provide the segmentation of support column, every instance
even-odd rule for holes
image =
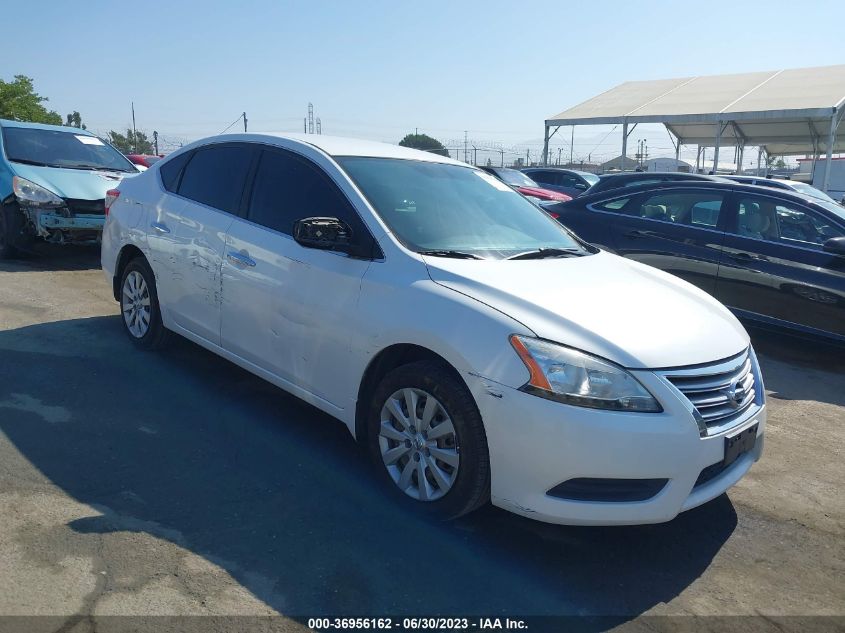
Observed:
[[[837,113],[835,111],[831,119],[831,127],[828,139],[827,152],[823,185],[821,189],[827,193],[829,188],[833,149],[835,144],[837,127]]]
[[[697,150],[696,159],[695,169],[695,173],[699,173],[700,169],[701,148],[700,144],[696,146]]]
[[[743,140],[739,146],[738,156],[737,173],[741,175],[743,170],[742,165],[744,158],[744,150],[745,144]]]
[[[716,174],[718,170],[718,165],[720,145],[720,141],[721,135],[723,130],[721,122],[717,122],[717,132],[715,140],[715,145],[712,174]]]
[[[549,135],[549,128],[548,124],[545,124],[544,139],[543,161],[543,165],[546,166],[548,165]]]
[[[757,174],[755,175],[760,176],[761,168],[762,154],[763,150],[762,146],[759,146],[758,148],[757,169]]]
[[[621,171],[625,171],[626,155],[627,150],[628,130],[628,124],[626,121],[623,125],[622,153],[621,166]]]

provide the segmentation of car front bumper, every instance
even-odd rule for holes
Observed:
[[[632,372],[660,401],[665,411],[654,414],[608,411],[571,406],[542,398],[475,376],[468,376],[468,383],[478,404],[486,428],[491,466],[491,499],[493,504],[521,515],[546,522],[579,525],[616,525],[657,523],[671,520],[681,512],[693,508],[719,496],[739,481],[762,454],[767,409],[763,403],[729,429],[715,435],[702,437],[689,400],[657,374],[647,371]],[[638,501],[577,500],[560,498],[547,493],[552,489],[572,479],[633,480],[666,479],[666,483],[654,496]],[[725,454],[725,439],[757,424],[755,446],[707,481],[696,485],[703,469],[723,461]]]

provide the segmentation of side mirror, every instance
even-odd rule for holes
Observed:
[[[331,217],[310,217],[295,221],[293,229],[293,237],[296,242],[307,248],[336,251],[349,253],[352,242],[352,232],[349,226],[337,218]]]
[[[823,244],[823,250],[828,253],[845,256],[845,237],[836,237],[826,240]]]

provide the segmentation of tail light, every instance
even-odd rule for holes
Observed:
[[[108,216],[109,214],[110,208],[114,202],[118,199],[120,195],[120,191],[116,189],[108,190],[104,201],[104,207],[105,215]]]

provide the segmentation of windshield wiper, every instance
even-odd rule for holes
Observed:
[[[96,165],[86,164],[75,164],[73,165],[62,165],[61,167],[70,169],[91,170],[106,171],[123,172],[127,172],[128,170],[112,167],[108,167]]]
[[[455,250],[428,250],[424,251],[418,251],[420,255],[425,255],[441,257],[448,257],[464,259],[473,259],[480,260],[484,258],[472,253]]]
[[[36,166],[51,167],[59,167],[56,165],[40,161],[33,160],[21,158],[9,158],[10,161],[24,164]]]
[[[531,259],[537,259],[563,257],[579,256],[582,255],[581,251],[572,249],[547,248],[538,249],[524,252],[507,258],[508,260]]]

